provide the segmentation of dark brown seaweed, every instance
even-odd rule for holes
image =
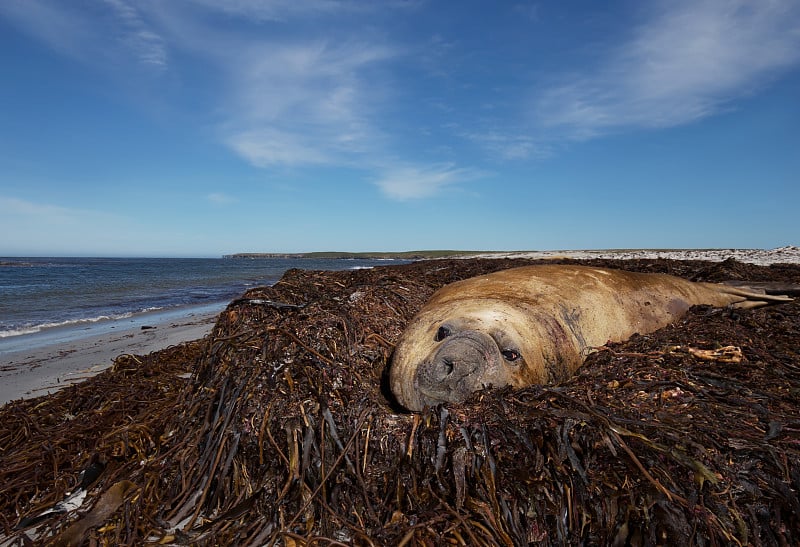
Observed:
[[[144,356],[120,356],[111,370],[47,397],[11,403],[0,409],[0,498],[2,534],[13,544],[139,545],[143,544],[208,545],[737,545],[791,545],[800,543],[800,302],[747,312],[694,307],[683,321],[651,334],[597,349],[575,377],[560,385],[483,391],[465,403],[414,415],[396,409],[386,387],[385,368],[403,327],[436,288],[455,280],[527,263],[527,260],[433,260],[402,266],[340,272],[289,271],[274,287],[253,289],[226,309],[208,338]],[[800,266],[658,260],[581,262],[679,275],[695,280],[800,283]],[[79,510],[44,512],[84,487],[87,496]]]

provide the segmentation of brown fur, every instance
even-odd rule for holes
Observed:
[[[437,291],[407,327],[394,352],[390,372],[390,387],[401,405],[416,412],[425,406],[447,401],[460,402],[476,390],[491,386],[521,386],[560,381],[572,374],[582,363],[589,348],[627,339],[635,333],[650,333],[680,318],[693,305],[753,307],[790,299],[779,296],[770,296],[724,285],[692,282],[665,274],[647,274],[582,266],[541,265],[510,269],[453,283]],[[520,356],[510,361],[502,356],[504,349]],[[439,341],[437,333],[448,334]]]

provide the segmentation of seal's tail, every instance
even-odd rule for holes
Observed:
[[[734,307],[747,309],[794,301],[792,297],[800,296],[800,284],[796,284],[781,282],[755,282],[727,281],[722,283],[726,287],[725,292],[744,297],[744,300],[733,304]]]

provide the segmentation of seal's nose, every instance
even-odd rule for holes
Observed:
[[[454,360],[447,358],[441,359],[438,367],[436,367],[436,375],[440,381],[445,379],[452,374],[455,368]]]

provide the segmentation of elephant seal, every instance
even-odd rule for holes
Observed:
[[[680,318],[694,304],[748,308],[788,301],[792,298],[720,284],[693,282],[666,274],[636,273],[620,270],[568,265],[539,265],[514,268],[455,282],[438,290],[408,325],[395,348],[389,372],[390,387],[400,404],[413,412],[443,402],[461,402],[475,391],[491,386],[522,386],[563,381],[582,364],[588,349],[612,341],[623,341],[635,333],[646,334],[663,327]]]

